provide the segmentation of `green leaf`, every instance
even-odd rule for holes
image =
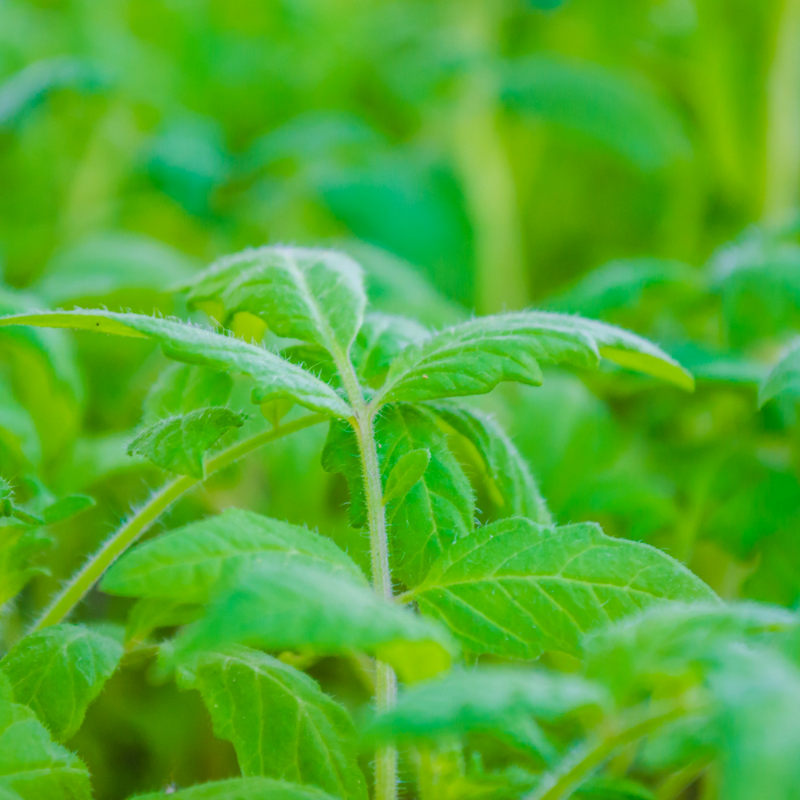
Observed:
[[[42,556],[53,544],[53,539],[45,532],[38,528],[19,524],[0,525],[0,606],[18,594],[35,575],[47,574],[48,570],[41,564]]]
[[[172,364],[163,371],[150,389],[144,403],[145,418],[149,421],[184,414],[204,407],[225,405],[229,399],[233,385],[231,377],[226,373],[213,371],[207,368],[180,364]]]
[[[561,651],[579,655],[584,634],[662,600],[715,600],[713,592],[681,564],[655,548],[643,544],[605,536],[596,524],[587,523],[558,527],[546,527],[521,518],[512,518],[479,528],[470,537],[455,544],[432,568],[430,574],[414,593],[421,610],[444,621],[469,651],[529,659],[535,658],[544,651]]]
[[[402,693],[395,708],[380,715],[368,725],[366,736],[379,740],[410,740],[458,737],[474,731],[502,731],[518,722],[532,718],[552,723],[573,712],[593,708],[602,708],[608,705],[606,693],[600,686],[577,677],[555,673],[536,672],[506,667],[479,667],[471,671],[459,670],[438,679],[416,685]]]
[[[307,372],[260,347],[210,329],[176,320],[132,314],[77,309],[72,311],[51,311],[17,315],[0,318],[0,326],[25,325],[40,327],[70,328],[140,338],[152,338],[159,342],[167,357],[192,364],[203,365],[219,371],[232,371],[249,375],[255,380],[254,399],[259,404],[274,399],[289,398],[310,409],[346,418],[353,413],[332,387]]]
[[[225,257],[205,270],[190,284],[189,301],[193,303],[214,300],[221,302],[228,314],[245,311],[263,319],[274,332],[281,336],[314,343],[337,355],[347,353],[362,323],[366,303],[361,268],[355,261],[345,254],[330,250],[287,247],[262,247]]]
[[[174,416],[155,423],[140,432],[128,446],[128,455],[139,454],[144,456],[162,469],[200,479],[204,477],[204,454],[229,430],[242,427],[245,417],[225,407],[214,407],[195,410],[181,416]]]
[[[45,724],[57,740],[66,741],[76,732],[82,723],[88,705],[97,697],[106,681],[115,671],[122,655],[122,647],[116,641],[82,626],[59,624],[31,633],[18,642],[0,662],[0,667],[10,682],[16,702],[30,707]]]
[[[492,500],[497,508],[497,517],[523,516],[541,524],[552,524],[550,512],[527,463],[501,426],[490,417],[477,410],[451,404],[439,404],[434,407],[437,415],[448,425],[472,444],[483,462]]]
[[[230,643],[248,644],[274,650],[309,648],[321,653],[344,653],[362,650],[390,664],[404,680],[419,680],[439,673],[449,666],[454,645],[444,629],[432,621],[422,619],[404,608],[380,598],[369,588],[315,567],[296,562],[279,565],[258,563],[244,574],[237,586],[212,602],[205,617],[187,628],[176,640],[175,654],[179,659],[206,650],[214,650]]]
[[[405,495],[387,504],[387,518],[394,574],[409,586],[414,586],[424,577],[433,562],[455,541],[467,535],[474,525],[474,500],[471,487],[462,469],[448,448],[447,440],[430,410],[399,404],[384,408],[375,425],[375,431],[384,487],[400,459],[413,451],[426,450],[430,452],[430,461],[423,475]],[[323,456],[323,466],[327,471],[343,473],[348,480],[351,496],[351,521],[357,527],[365,527],[367,518],[357,441],[351,428],[342,423],[331,425]]]
[[[138,642],[145,641],[157,628],[182,626],[194,621],[202,615],[202,607],[197,604],[162,598],[144,598],[135,603],[129,614],[125,632],[125,642]]]
[[[236,574],[241,568],[258,560],[281,563],[293,558],[313,563],[322,569],[345,576],[365,584],[365,578],[354,562],[330,540],[310,530],[239,509],[229,509],[221,514],[183,527],[137,546],[122,556],[107,572],[101,584],[102,591],[117,595],[169,599],[187,602],[205,602],[219,582]]]
[[[330,796],[320,790],[286,782],[259,777],[249,777],[202,784],[176,791],[171,790],[136,796],[133,800],[161,800],[165,798],[169,800],[335,800]]]
[[[236,646],[221,652],[204,654],[192,667],[178,671],[181,686],[199,690],[211,716],[216,736],[234,744],[243,777],[261,775],[317,787],[337,797],[358,800],[367,798],[366,782],[357,762],[356,734],[351,718],[345,709],[322,692],[315,681],[292,667],[262,652]]]
[[[375,402],[414,401],[487,393],[502,381],[515,381],[534,386],[542,383],[541,362],[564,363],[583,368],[597,368],[602,357],[628,369],[636,370],[673,383],[685,389],[693,390],[693,378],[676,361],[652,343],[620,328],[593,320],[547,312],[528,311],[476,318],[444,330],[402,351],[392,365]]]
[[[63,521],[95,506],[96,502],[92,497],[81,494],[77,494],[67,496],[45,508],[43,515],[44,524],[51,525]]]
[[[47,730],[30,709],[12,702],[11,689],[4,674],[0,671],[0,791],[27,800],[88,800],[92,797],[90,778],[85,766],[76,756],[52,740]]]
[[[763,406],[770,400],[780,395],[785,395],[793,397],[800,397],[800,344],[789,350],[771,370],[759,388],[759,406]]]
[[[366,316],[353,347],[352,359],[360,379],[366,384],[372,386],[380,386],[396,356],[407,346],[425,339],[429,334],[428,330],[418,322],[401,316],[372,313]]]
[[[396,463],[387,477],[383,497],[384,505],[397,501],[403,500],[408,493],[422,478],[430,462],[431,456],[430,451],[426,449],[416,449],[405,453]]]

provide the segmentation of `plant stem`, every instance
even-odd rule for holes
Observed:
[[[102,576],[106,569],[129,547],[138,539],[167,508],[186,492],[204,481],[182,475],[168,483],[159,490],[99,548],[73,577],[35,623],[32,632],[58,623],[70,614]],[[209,459],[204,466],[207,477],[249,453],[270,442],[328,419],[325,414],[312,414],[292,422],[255,435],[237,443]]]
[[[588,778],[591,773],[611,756],[615,750],[637,740],[684,715],[688,710],[686,705],[671,703],[656,704],[643,710],[637,709],[624,720],[617,720],[593,740],[577,747],[551,772],[544,776],[540,785],[522,800],[566,800]]]

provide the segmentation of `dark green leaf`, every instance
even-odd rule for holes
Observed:
[[[320,788],[337,797],[358,800],[367,797],[366,783],[357,762],[356,737],[352,721],[347,711],[322,692],[313,680],[290,666],[259,651],[236,646],[221,652],[204,654],[190,668],[179,671],[182,686],[200,691],[213,721],[215,736],[233,742],[243,775],[273,777]]]
[[[187,602],[205,602],[220,581],[259,559],[280,564],[293,557],[314,563],[319,567],[364,583],[364,576],[352,560],[330,540],[310,530],[239,509],[229,509],[221,514],[180,528],[136,547],[121,557],[107,572],[101,584],[102,591],[125,596],[159,598]]]
[[[597,525],[589,523],[549,528],[521,518],[512,518],[479,528],[471,536],[455,544],[432,568],[430,574],[414,592],[422,611],[444,620],[468,650],[529,659],[549,650],[580,654],[583,634],[663,600],[714,600],[715,594],[686,568],[659,550],[643,544],[605,536]]]

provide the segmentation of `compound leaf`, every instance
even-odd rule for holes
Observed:
[[[244,415],[236,413],[225,407],[214,407],[195,410],[181,416],[175,416],[156,422],[140,432],[128,446],[128,455],[139,454],[144,456],[162,469],[200,479],[204,477],[204,454],[229,430],[241,427],[244,423]]]
[[[271,650],[309,648],[325,653],[367,652],[392,665],[404,680],[417,680],[437,674],[449,666],[454,644],[443,628],[379,597],[369,588],[315,567],[295,562],[281,565],[258,563],[242,575],[236,587],[224,593],[212,602],[205,617],[185,630],[176,641],[175,655],[179,658],[233,643],[255,645]]]
[[[649,545],[607,537],[596,524],[587,523],[551,528],[522,518],[509,518],[478,529],[468,538],[455,544],[432,568],[428,577],[414,593],[423,612],[445,621],[467,650],[530,659],[548,650],[580,654],[583,634],[662,600],[715,600],[713,592],[680,563]]]
[[[135,800],[218,800],[336,800],[330,795],[315,788],[262,777],[246,777],[202,784],[176,791],[168,790],[136,796]]]
[[[472,444],[483,462],[491,498],[497,509],[497,515],[501,518],[512,516],[523,516],[541,524],[551,524],[552,520],[545,501],[527,463],[500,425],[490,417],[477,410],[461,406],[440,404],[435,406],[436,414],[448,425]]]
[[[215,735],[234,744],[243,776],[267,776],[317,787],[346,800],[367,800],[366,782],[357,762],[356,734],[351,718],[345,709],[322,692],[315,681],[292,667],[262,652],[242,647],[233,647],[224,651],[204,654],[191,667],[179,670],[179,679],[182,685],[200,692],[212,718]]]
[[[773,368],[767,376],[759,389],[759,405],[763,406],[768,401],[780,395],[787,395],[795,397],[800,396],[800,344],[790,350]]]
[[[207,328],[173,319],[166,319],[142,315],[94,310],[77,309],[70,311],[51,311],[23,314],[0,318],[0,326],[21,325],[56,328],[68,328],[140,338],[152,338],[160,343],[167,357],[187,363],[206,366],[219,371],[231,371],[249,375],[255,380],[254,401],[260,404],[275,399],[292,399],[305,407],[325,413],[346,418],[353,413],[332,387],[311,374],[258,346]]]
[[[15,701],[31,708],[49,729],[56,740],[65,742],[77,731],[83,720],[87,707],[97,696],[108,679],[115,671],[122,655],[122,646],[112,639],[82,626],[65,624],[59,624],[31,633],[18,642],[0,662],[0,668],[10,683]]]
[[[600,686],[577,677],[555,673],[536,672],[507,667],[479,667],[470,671],[457,670],[441,678],[415,685],[402,693],[395,708],[376,717],[367,728],[369,738],[402,740],[437,739],[463,735],[475,731],[502,731],[531,717],[550,723],[574,711],[607,706],[607,695]]]
[[[206,269],[190,284],[189,301],[195,304],[209,300],[220,301],[228,314],[245,311],[262,318],[277,335],[314,343],[337,355],[348,351],[362,323],[366,302],[361,267],[348,255],[330,250],[289,247],[263,247],[249,250],[223,258]]]
[[[135,547],[119,559],[107,572],[101,584],[101,589],[108,593],[126,596],[168,599],[189,603],[207,601],[211,593],[221,580],[236,573],[242,567],[260,559],[281,563],[292,558],[314,563],[320,568],[365,583],[365,578],[354,562],[330,540],[304,527],[293,525],[240,509],[229,509],[221,514],[183,527]]]
[[[517,381],[530,385],[540,385],[542,381],[540,362],[563,363],[586,368],[598,367],[601,357],[629,369],[636,370],[673,383],[690,391],[694,385],[691,375],[666,353],[650,342],[615,326],[585,318],[548,312],[529,311],[480,317],[444,330],[404,349],[393,363],[378,396],[378,402],[415,401],[487,393],[502,381]]]
[[[387,487],[389,477],[402,458],[415,451],[426,450],[430,453],[429,463],[420,478],[405,494],[390,501],[386,508],[394,571],[397,577],[410,586],[416,585],[425,575],[433,562],[455,541],[467,535],[474,525],[474,499],[471,487],[461,467],[448,448],[447,440],[430,410],[402,404],[384,408],[375,425],[383,484]],[[357,528],[366,526],[366,506],[357,443],[350,427],[341,423],[331,425],[323,456],[323,466],[330,472],[341,472],[347,477],[351,495],[351,521]]]

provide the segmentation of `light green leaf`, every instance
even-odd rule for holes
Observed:
[[[158,378],[149,391],[144,403],[145,418],[149,421],[187,413],[203,407],[225,405],[229,399],[233,385],[231,377],[226,372],[216,372],[206,368],[181,364],[171,364]]]
[[[434,407],[437,415],[449,426],[473,445],[483,463],[492,501],[496,504],[498,517],[522,516],[544,525],[553,523],[550,513],[527,463],[501,426],[490,417],[475,409],[449,404],[439,404]]]
[[[392,365],[375,402],[414,401],[487,393],[502,381],[516,381],[530,385],[540,385],[543,380],[539,362],[562,363],[584,368],[597,368],[602,357],[628,369],[636,370],[673,383],[685,389],[693,390],[693,378],[676,361],[652,343],[620,328],[590,319],[547,312],[528,311],[480,317],[444,330],[402,351]]]
[[[772,369],[760,387],[759,392],[759,406],[763,406],[770,400],[780,395],[795,397],[800,396],[800,344],[790,349]]]
[[[201,784],[177,791],[165,791],[136,796],[133,800],[306,800],[336,800],[320,790],[282,781],[259,777],[236,778],[223,781]]]
[[[242,647],[233,647],[224,651],[205,654],[192,666],[178,671],[181,686],[199,690],[211,716],[216,736],[234,744],[243,777],[261,775],[314,786],[346,800],[367,800],[366,782],[357,762],[356,734],[351,718],[345,709],[322,692],[315,681],[292,667],[262,652]]]
[[[166,356],[187,363],[206,366],[219,371],[233,371],[249,375],[255,380],[254,399],[259,404],[274,399],[289,398],[308,408],[344,418],[351,416],[353,412],[332,388],[309,373],[260,347],[210,329],[176,320],[132,314],[77,309],[72,311],[50,311],[0,318],[0,326],[25,325],[40,327],[68,328],[142,338],[152,338],[160,343]]]
[[[146,640],[157,628],[182,626],[194,621],[202,615],[202,607],[197,604],[162,598],[144,598],[135,603],[129,614],[125,632],[125,642],[138,642]]]
[[[396,463],[387,477],[383,497],[384,506],[394,501],[402,501],[414,485],[421,480],[430,462],[431,456],[430,451],[426,449],[416,449],[405,453]]]
[[[101,584],[102,591],[117,595],[178,600],[184,602],[205,602],[220,581],[233,575],[242,567],[261,559],[271,562],[284,563],[287,559],[298,558],[331,572],[337,573],[365,584],[365,578],[354,562],[330,540],[310,530],[239,509],[229,509],[221,514],[183,527],[137,546],[121,557],[107,572]]]
[[[15,701],[31,708],[50,730],[57,740],[66,741],[77,731],[83,720],[87,707],[97,696],[108,679],[116,669],[122,655],[122,646],[112,639],[79,625],[60,624],[31,633],[18,642],[0,662],[0,667],[12,687]]]
[[[547,722],[554,722],[575,711],[608,706],[606,693],[600,686],[577,677],[556,673],[536,672],[506,667],[480,667],[470,671],[456,670],[442,678],[416,685],[402,693],[395,708],[380,715],[369,724],[366,733],[368,737],[380,740],[403,740],[436,739],[461,736],[474,731],[502,731],[518,722],[533,718]]]
[[[228,314],[245,311],[262,318],[277,335],[315,343],[331,353],[339,355],[347,353],[362,323],[366,303],[361,268],[355,261],[345,254],[330,250],[287,247],[262,247],[225,257],[205,270],[190,284],[189,301],[193,303],[211,300],[220,301]]]
[[[204,618],[185,629],[176,641],[175,655],[180,659],[198,652],[213,650],[231,643],[249,644],[271,650],[310,648],[321,653],[342,653],[364,651],[392,665],[403,680],[419,680],[439,673],[449,666],[454,646],[446,631],[433,621],[420,618],[409,611],[379,597],[369,588],[315,567],[296,562],[279,565],[259,563],[242,576],[236,587],[214,600]]]
[[[175,416],[156,422],[140,432],[128,446],[128,455],[140,454],[167,471],[202,479],[205,475],[203,458],[205,453],[229,430],[242,427],[245,417],[225,407],[214,407],[195,410],[181,416]]]
[[[371,386],[380,386],[396,356],[407,346],[427,338],[429,331],[418,322],[401,316],[373,313],[367,315],[355,341],[351,357],[361,380]]]
[[[45,525],[51,525],[63,521],[95,506],[96,502],[92,497],[81,494],[77,494],[64,497],[44,509],[43,518]]]
[[[374,425],[384,486],[401,457],[417,450],[429,450],[430,462],[420,480],[401,498],[394,500],[387,505],[387,518],[394,572],[397,578],[413,587],[424,577],[433,562],[455,541],[467,535],[474,525],[474,500],[471,487],[462,469],[448,448],[447,440],[431,411],[402,404],[385,407]],[[323,466],[330,472],[342,472],[348,480],[351,496],[351,520],[356,527],[366,527],[366,508],[357,443],[350,427],[342,423],[332,424],[323,454]]]
[[[18,594],[35,575],[47,574],[48,570],[41,564],[42,556],[53,544],[53,539],[41,529],[20,524],[0,525],[0,606]]]
[[[521,518],[510,518],[477,529],[470,537],[455,544],[432,568],[430,574],[414,593],[423,612],[443,620],[469,650],[476,652],[531,659],[548,650],[580,654],[583,634],[663,600],[695,601],[716,599],[712,591],[683,565],[649,545],[606,537],[597,525],[588,523],[549,528]]]
[[[76,756],[58,744],[54,743],[46,729],[29,708],[13,703],[11,689],[5,675],[0,671],[0,792],[5,791],[26,800],[90,800],[92,796],[90,778],[85,766]]]

